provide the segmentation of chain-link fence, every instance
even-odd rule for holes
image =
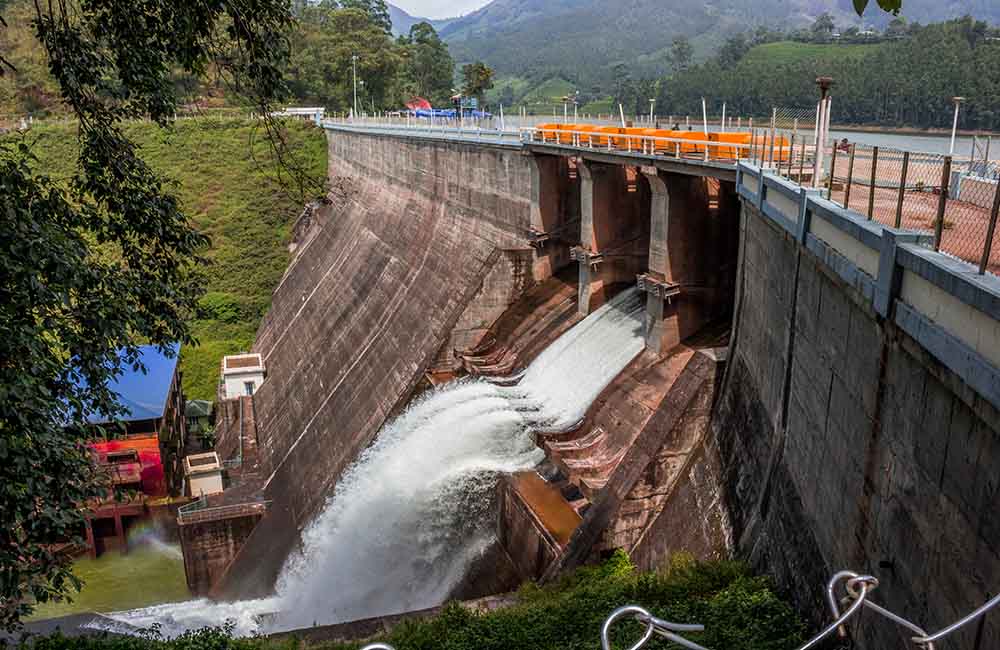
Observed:
[[[988,161],[957,160],[951,156],[840,142],[828,147],[825,183],[826,196],[835,202],[884,225],[926,232],[933,235],[935,248],[977,265],[980,272],[1000,273],[1000,247],[993,246],[1000,196],[995,164]]]

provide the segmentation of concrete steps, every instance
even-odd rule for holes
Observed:
[[[582,497],[589,501],[594,499],[604,487],[679,376],[696,351],[681,345],[663,360],[644,352],[599,396],[587,419],[572,431],[540,435],[539,444],[546,450],[548,459],[570,483],[578,487]]]
[[[563,332],[575,323],[577,288],[566,278],[554,277],[529,290],[521,301],[511,307],[491,329],[490,333],[474,348],[457,353],[466,372],[472,375],[489,376],[504,376],[526,366],[528,362]]]

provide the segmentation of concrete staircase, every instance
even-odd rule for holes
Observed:
[[[577,291],[576,285],[567,277],[556,276],[530,289],[523,298],[500,318],[480,344],[470,350],[456,351],[465,371],[472,375],[483,376],[505,376],[523,368],[548,345],[580,320],[576,307]]]
[[[584,498],[591,502],[605,485],[676,380],[696,351],[682,346],[675,349],[667,358],[660,360],[650,353],[641,354],[602,394],[589,417],[574,431],[543,435],[539,442],[545,448],[549,460],[569,482],[577,487]]]

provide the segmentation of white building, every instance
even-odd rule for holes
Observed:
[[[233,355],[224,357],[222,367],[223,399],[235,399],[241,396],[253,395],[263,382],[266,374],[264,364],[260,354],[253,353],[249,354]]]
[[[214,451],[209,453],[196,454],[187,456],[184,461],[185,473],[187,477],[190,497],[202,497],[223,492],[223,469],[218,456]]]

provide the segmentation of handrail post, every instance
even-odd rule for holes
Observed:
[[[944,220],[950,184],[950,179],[952,163],[952,156],[946,156],[944,162],[938,208],[935,222],[934,239],[934,250],[939,251],[943,234]]]
[[[902,213],[905,197],[906,186],[908,173],[909,157],[909,151],[904,151],[901,176],[897,204],[896,216],[894,224],[895,228],[901,228]]]
[[[879,149],[878,145],[872,148],[871,172],[870,179],[870,187],[868,207],[868,219],[872,221],[874,214],[874,207],[875,193],[877,178],[877,169]]]
[[[998,181],[992,208],[982,256],[979,268],[979,274],[984,274],[988,265],[992,250],[992,246],[998,218],[998,214],[1000,214],[1000,181]]]

